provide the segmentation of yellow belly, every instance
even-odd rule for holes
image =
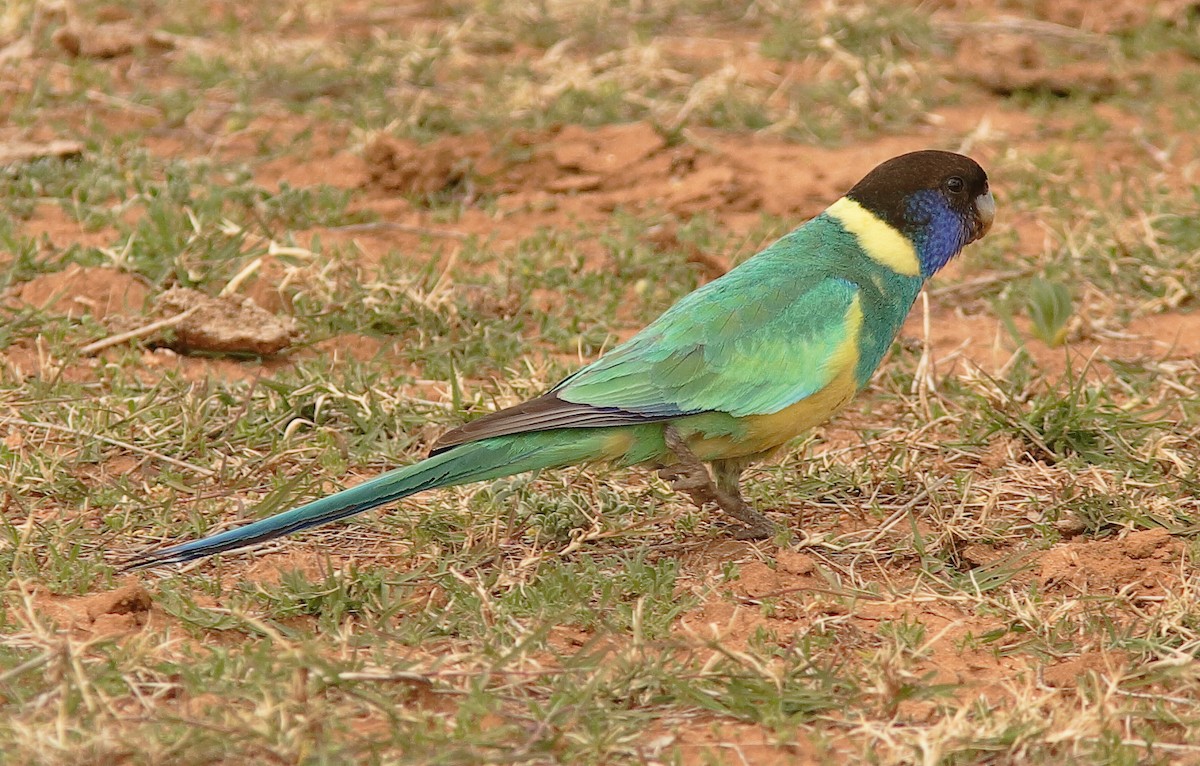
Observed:
[[[698,428],[689,433],[687,418],[681,419],[678,426],[695,454],[702,460],[726,459],[769,452],[806,431],[826,421],[843,408],[853,397],[857,390],[852,365],[848,365],[826,387],[799,402],[772,414],[747,416],[738,419],[739,427],[735,433],[707,435]]]

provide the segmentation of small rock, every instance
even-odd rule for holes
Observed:
[[[188,317],[173,327],[174,339],[168,346],[182,353],[195,351],[228,354],[251,354],[263,356],[273,355],[287,348],[299,334],[298,326],[292,317],[274,315],[260,307],[251,298],[230,296],[210,297],[198,291],[186,288],[174,288],[162,294],[156,302],[157,311],[167,317],[191,313]]]
[[[1071,537],[1079,535],[1086,531],[1087,525],[1085,521],[1077,515],[1071,514],[1064,517],[1053,523],[1054,528],[1065,537]]]

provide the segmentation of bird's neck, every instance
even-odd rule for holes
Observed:
[[[850,197],[842,197],[824,212],[855,238],[862,251],[872,260],[898,274],[911,277],[925,277],[924,261],[915,243],[903,233]]]

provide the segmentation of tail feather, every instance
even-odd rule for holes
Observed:
[[[606,453],[605,446],[611,442],[611,434],[601,433],[610,429],[581,429],[573,431],[550,431],[511,435],[460,445],[411,465],[394,470],[356,486],[247,525],[201,539],[143,553],[125,564],[128,570],[185,562],[259,543],[352,516],[426,490],[494,479],[525,472],[617,457]]]

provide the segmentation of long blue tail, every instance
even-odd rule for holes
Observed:
[[[189,561],[259,543],[352,516],[425,490],[493,479],[533,470],[557,467],[607,458],[604,448],[609,429],[597,429],[573,429],[569,437],[562,431],[535,432],[494,438],[458,446],[414,464],[391,471],[364,483],[250,524],[201,539],[151,551],[135,557],[125,566],[128,570]]]

